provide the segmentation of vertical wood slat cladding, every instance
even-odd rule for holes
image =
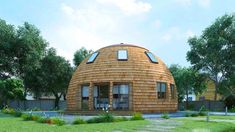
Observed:
[[[89,57],[83,60],[76,70],[70,82],[68,91],[67,108],[68,111],[77,111],[81,110],[81,85],[86,84],[90,84],[89,99],[89,110],[93,110],[93,97],[92,88],[94,83],[109,83],[110,88],[109,91],[109,101],[112,105],[112,88],[113,84],[118,83],[128,83],[130,87],[129,96],[129,110],[133,111],[137,111],[147,113],[168,111],[168,112],[177,110],[177,98],[171,100],[170,88],[170,84],[175,84],[172,76],[170,72],[166,66],[160,58],[156,56],[159,64],[151,63],[148,57],[146,56],[145,51],[149,51],[146,49],[138,46],[121,44],[119,45],[115,45],[102,48],[98,50],[99,54],[93,63],[87,64],[86,63]],[[158,99],[157,96],[156,86],[157,82],[167,82],[166,99]],[[117,50],[124,49],[128,51],[128,61],[117,61]]]

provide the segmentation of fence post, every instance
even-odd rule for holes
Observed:
[[[225,108],[225,116],[227,116],[227,105]]]

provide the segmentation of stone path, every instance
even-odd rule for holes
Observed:
[[[173,120],[161,119],[149,119],[151,122],[151,124],[147,125],[143,128],[137,130],[137,132],[172,132],[174,128],[175,128],[180,125],[182,125],[182,122]]]

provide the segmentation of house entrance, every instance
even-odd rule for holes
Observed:
[[[93,94],[93,99],[94,103],[93,101],[94,108],[95,110],[99,110],[105,108],[107,108],[109,104],[109,85],[107,84],[97,84],[99,85],[94,85]]]

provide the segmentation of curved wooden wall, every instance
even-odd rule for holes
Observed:
[[[77,111],[81,110],[81,85],[86,84],[90,85],[90,89],[92,89],[94,83],[109,82],[112,88],[113,83],[127,82],[131,84],[131,97],[130,99],[131,111],[137,111],[146,113],[172,111],[177,111],[177,98],[171,100],[170,93],[170,84],[175,84],[172,76],[170,72],[167,67],[160,58],[156,56],[158,60],[159,64],[151,63],[148,57],[146,56],[145,51],[149,51],[146,49],[138,46],[121,44],[106,47],[99,49],[99,54],[94,63],[86,64],[89,57],[87,58],[79,65],[71,79],[68,91],[67,98],[67,111]],[[166,99],[157,99],[156,84],[158,82],[167,82],[167,88]],[[117,51],[120,49],[126,49],[128,52],[128,61],[117,61]],[[91,100],[89,105],[92,105],[92,98]],[[90,92],[91,97],[93,92]],[[112,98],[112,92],[110,97]],[[92,108],[88,109],[92,111]]]

